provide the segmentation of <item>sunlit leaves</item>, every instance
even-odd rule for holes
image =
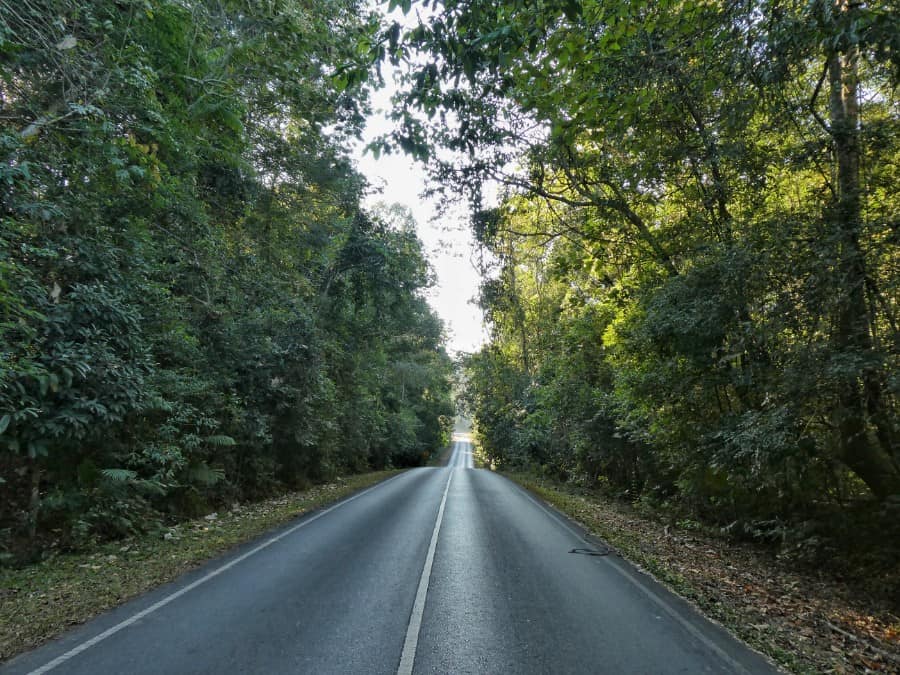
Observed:
[[[429,87],[419,64],[404,101],[403,135],[445,150],[429,154],[434,179],[478,201],[483,180],[506,186],[499,209],[474,214],[475,237],[490,253],[481,300],[492,329],[492,344],[472,362],[473,401],[484,442],[499,460],[531,461],[548,470],[603,472],[620,486],[649,479],[652,493],[681,494],[695,505],[731,500],[752,514],[771,513],[765,494],[808,505],[823,485],[857,490],[860,475],[879,498],[898,490],[896,413],[898,400],[886,383],[895,381],[896,344],[896,248],[888,231],[896,219],[897,118],[895,40],[900,24],[889,3],[555,2],[530,5],[471,1],[449,3],[449,11],[419,28],[414,40],[442,76],[441,85]],[[860,77],[861,113],[852,130],[840,127],[848,94]],[[858,140],[866,187],[850,177]],[[591,359],[589,368],[572,356],[572,344]],[[867,213],[845,208],[860,195]]]

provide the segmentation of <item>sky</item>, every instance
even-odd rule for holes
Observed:
[[[479,276],[473,262],[475,253],[465,207],[439,211],[436,201],[422,197],[425,186],[424,168],[410,157],[402,153],[383,155],[378,160],[364,150],[368,143],[391,130],[392,124],[387,118],[391,96],[397,88],[393,72],[389,63],[384,63],[383,70],[386,86],[374,93],[372,99],[373,114],[368,118],[362,142],[354,149],[354,157],[360,171],[376,190],[365,201],[370,208],[379,202],[403,204],[410,209],[417,223],[417,231],[437,277],[437,285],[427,292],[428,301],[444,322],[448,336],[448,350],[452,353],[476,351],[486,340],[479,308],[473,302],[478,290]]]

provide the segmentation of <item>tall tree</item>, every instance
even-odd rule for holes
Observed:
[[[422,300],[428,267],[413,233],[392,230],[360,208],[366,182],[354,171],[347,152],[368,108],[366,88],[340,81],[342,66],[358,59],[356,45],[378,26],[355,0],[246,2],[3,0],[0,4],[0,405],[0,531],[39,544],[58,530],[65,546],[144,529],[165,518],[202,511],[226,499],[249,498],[349,470],[422,461],[446,436],[449,397],[448,368],[440,325]],[[396,429],[405,443],[395,448],[389,434]]]
[[[881,500],[900,492],[898,462],[896,200],[888,196],[896,182],[900,25],[890,3],[800,2],[553,2],[536,5],[451,0],[402,37],[384,34],[394,59],[409,61],[408,87],[398,101],[396,145],[426,159],[437,182],[469,195],[477,209],[485,180],[498,182],[510,191],[492,226],[508,235],[491,249],[502,259],[513,260],[539,240],[567,262],[560,277],[572,285],[574,269],[587,297],[615,312],[599,333],[613,377],[614,416],[621,431],[681,468],[682,484],[710,490],[788,489],[807,479],[827,484],[836,461],[848,468]],[[488,310],[532,304],[518,288],[523,270],[510,262],[485,287]],[[542,323],[516,329],[526,309],[502,315],[501,343],[539,342]],[[521,229],[522,196],[535,202],[537,226]],[[523,369],[531,374],[541,371],[540,361]],[[564,240],[580,252],[562,254]]]

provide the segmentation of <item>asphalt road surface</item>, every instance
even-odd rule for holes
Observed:
[[[183,577],[86,624],[58,640],[6,663],[0,673],[148,674],[153,673],[363,673],[368,674],[545,673],[776,673],[768,662],[615,555],[604,555],[603,544],[585,536],[576,526],[504,478],[488,471],[473,469],[471,446],[464,436],[457,436],[448,467],[414,469],[318,512],[310,514]]]

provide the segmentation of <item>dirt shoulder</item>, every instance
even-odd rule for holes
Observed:
[[[175,579],[182,574],[223,553],[303,514],[338,500],[394,475],[399,471],[382,471],[353,476],[307,490],[252,504],[235,504],[229,510],[182,523],[157,534],[123,540],[102,546],[92,552],[54,556],[38,564],[19,569],[0,569],[0,662],[33,648],[59,635],[68,629],[157,586]]]
[[[764,550],[695,531],[670,527],[642,515],[629,505],[608,501],[599,496],[572,493],[563,487],[520,474],[505,474],[575,520],[627,558],[697,606],[704,614],[728,627],[743,640],[794,673],[900,673],[900,618],[885,598],[871,597],[848,582],[799,569]]]

